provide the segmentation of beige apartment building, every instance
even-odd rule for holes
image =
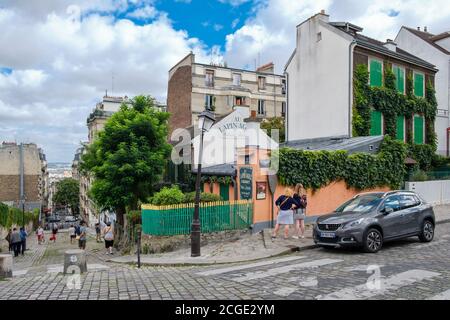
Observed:
[[[234,106],[245,106],[249,108],[252,115],[261,118],[284,117],[286,102],[286,81],[284,76],[275,74],[273,63],[266,64],[253,71],[231,68],[225,66],[211,65],[196,63],[194,54],[190,53],[169,71],[167,102],[167,111],[171,113],[169,123],[171,132],[179,128],[185,128],[196,124],[198,115],[205,110],[213,111],[218,116],[223,116],[231,113]]]
[[[31,210],[36,209],[43,210],[48,206],[49,188],[49,178],[46,157],[42,149],[38,148],[36,144],[30,143],[24,143],[20,144],[3,142],[0,146],[0,201],[8,205],[20,208],[24,205],[25,210]]]

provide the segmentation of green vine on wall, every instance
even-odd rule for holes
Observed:
[[[216,182],[220,184],[227,185],[231,185],[233,182],[232,178],[229,176],[219,176],[221,177],[215,176],[202,176],[201,180],[203,184],[204,183],[206,182],[210,183],[214,183]]]
[[[380,152],[376,155],[365,153],[361,153],[349,154],[345,151],[308,151],[285,148],[280,150],[280,159],[278,175],[281,184],[286,185],[295,185],[300,182],[307,188],[316,190],[333,182],[340,181],[345,181],[348,187],[354,188],[360,190],[389,186],[394,189],[398,188],[402,185],[406,171],[404,163],[407,155],[407,147],[403,142],[397,141],[387,136],[380,147]]]

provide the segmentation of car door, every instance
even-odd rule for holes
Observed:
[[[422,209],[420,205],[421,203],[419,199],[415,195],[411,194],[404,194],[400,196],[400,203],[402,207],[405,228],[405,232],[409,234],[415,233],[419,231],[420,227],[420,223],[419,219],[421,214]]]
[[[386,198],[380,210],[382,214],[379,219],[382,229],[383,227],[384,238],[390,238],[400,236],[404,233],[404,224],[405,222],[402,210],[401,211],[400,196],[398,195],[393,195]],[[393,212],[385,215],[384,211],[387,207],[393,209]]]

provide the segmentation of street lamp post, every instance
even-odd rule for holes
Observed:
[[[198,116],[199,120],[199,128],[201,132],[200,134],[199,153],[197,174],[196,181],[196,192],[195,199],[194,214],[191,229],[191,257],[200,257],[200,245],[201,225],[199,215],[200,190],[201,174],[201,168],[203,149],[203,141],[204,133],[210,130],[216,120],[213,113],[209,111],[204,111]]]

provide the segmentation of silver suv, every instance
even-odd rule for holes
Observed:
[[[430,242],[434,239],[435,218],[433,208],[414,192],[402,191],[393,191],[385,193],[367,193],[358,195],[341,206],[331,214],[319,217],[314,226],[313,235],[315,243],[320,246],[330,247],[358,246],[363,248],[365,252],[376,253],[381,249],[384,242],[416,236],[423,242]]]

